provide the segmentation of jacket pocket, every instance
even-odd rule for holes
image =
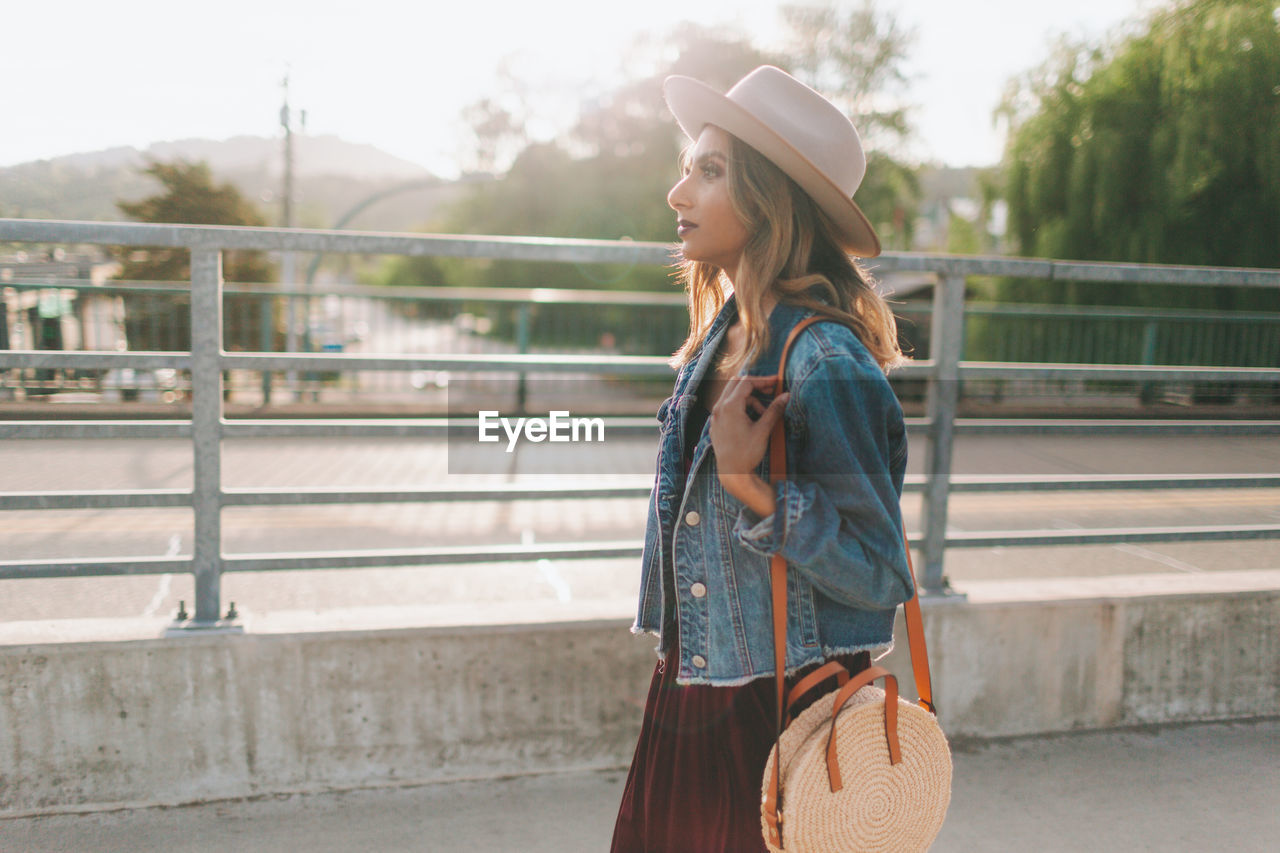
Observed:
[[[802,646],[812,648],[820,646],[814,602],[814,591],[812,585],[807,582],[796,571],[788,569],[788,629],[792,636],[798,638]]]
[[[667,417],[674,400],[676,399],[674,394],[663,401],[660,405],[656,413],[656,420],[660,423],[665,423]]]

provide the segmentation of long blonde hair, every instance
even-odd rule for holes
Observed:
[[[796,183],[760,153],[730,133],[732,143],[727,164],[727,187],[731,206],[750,234],[732,287],[746,334],[746,348],[734,358],[723,358],[718,368],[735,374],[768,350],[769,329],[764,308],[764,295],[771,290],[779,301],[794,303],[849,326],[885,372],[910,361],[899,348],[895,318],[884,298],[875,290],[869,275],[840,248],[831,221]],[[676,369],[690,362],[728,296],[728,281],[719,267],[703,262],[685,260],[678,263],[676,277],[685,287],[690,315],[690,334],[669,362]],[[687,162],[688,148],[681,157]]]

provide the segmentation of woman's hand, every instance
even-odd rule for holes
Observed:
[[[719,480],[724,489],[745,504],[761,518],[771,515],[775,508],[774,489],[754,472],[768,448],[769,438],[789,399],[789,394],[783,392],[765,408],[752,394],[758,389],[771,389],[775,382],[775,377],[740,375],[728,380],[710,416],[709,429],[717,465]],[[758,420],[752,420],[751,413],[759,414]]]

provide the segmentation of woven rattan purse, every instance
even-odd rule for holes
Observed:
[[[838,662],[829,662],[804,678],[785,697],[786,560],[776,553],[771,560],[772,604],[779,735],[762,777],[762,826],[767,847],[774,853],[832,853],[851,851],[891,851],[897,853],[926,850],[939,833],[950,799],[952,768],[950,750],[933,708],[927,653],[917,592],[904,606],[909,648],[920,702],[916,705],[899,699],[896,677],[875,665],[853,676]],[[779,418],[770,442],[771,483],[786,476],[784,423]],[[787,720],[797,701],[834,676],[839,687],[818,699],[788,725]],[[781,393],[789,348],[801,329],[820,319],[814,316],[796,325],[783,347],[775,392]],[[914,571],[904,531],[904,545],[914,585]],[[871,684],[883,678],[883,691]]]

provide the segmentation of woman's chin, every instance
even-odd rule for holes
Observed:
[[[682,242],[680,250],[680,254],[685,261],[711,264],[718,266],[713,258],[709,257],[704,253],[699,252],[696,247],[690,246],[688,242]]]

